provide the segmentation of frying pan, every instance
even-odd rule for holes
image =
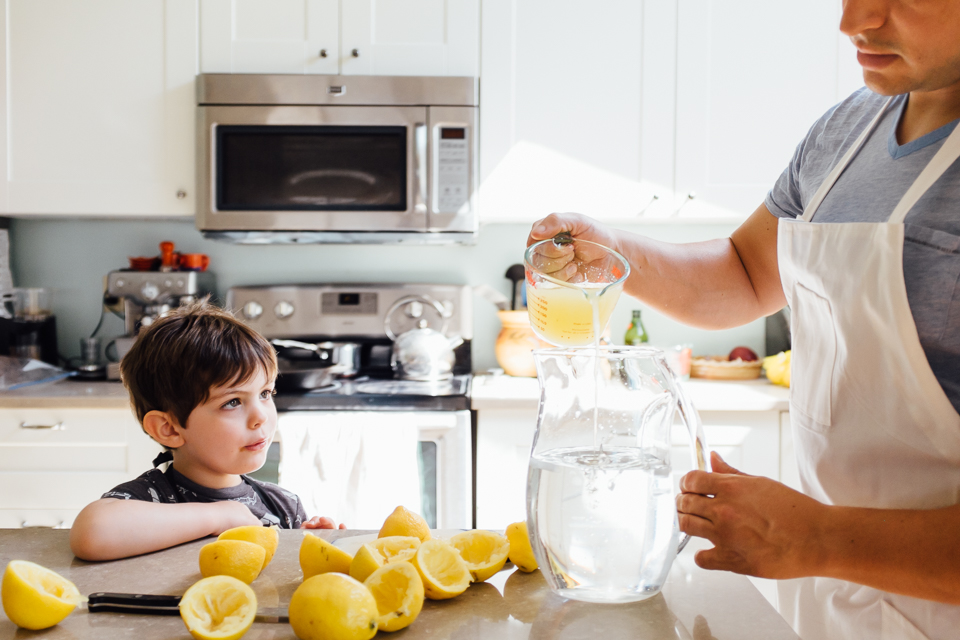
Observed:
[[[292,340],[275,339],[270,342],[278,351],[278,372],[277,387],[281,390],[297,391],[321,388],[332,383],[336,378],[355,374],[359,368],[360,344],[351,342],[327,342],[311,343]]]

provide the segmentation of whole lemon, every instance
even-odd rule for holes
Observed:
[[[265,549],[265,556],[261,570],[265,569],[272,559],[278,546],[279,540],[279,535],[277,527],[268,527],[251,525],[247,526],[236,527],[223,532],[218,536],[218,540],[240,540],[254,543],[259,545]]]
[[[419,538],[422,542],[430,540],[431,536],[428,524],[422,516],[409,510],[402,506],[398,506],[385,520],[377,538],[392,536],[413,536]]]
[[[305,580],[295,591],[289,604],[289,622],[299,640],[369,640],[377,633],[379,613],[376,601],[370,591],[361,583],[346,575],[332,572],[318,575]]]
[[[0,597],[4,611],[9,619],[19,627],[32,630],[46,629],[59,623],[73,611],[81,600],[81,596],[75,585],[58,574],[32,562],[14,560],[7,565],[0,588]]]
[[[265,551],[263,547],[255,543],[238,540],[219,540],[202,546],[199,556],[199,566],[201,574],[205,577],[220,575],[232,576],[250,585],[257,577],[264,563]]]

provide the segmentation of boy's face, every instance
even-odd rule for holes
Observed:
[[[237,475],[249,473],[260,468],[265,460],[268,448],[274,437],[277,425],[277,413],[273,398],[274,380],[261,370],[247,381],[213,388],[208,399],[190,413],[185,429],[178,429],[185,443],[176,449],[174,465],[177,470],[198,483],[211,488],[223,488],[237,484]]]

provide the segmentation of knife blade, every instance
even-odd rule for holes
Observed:
[[[182,596],[163,595],[97,592],[90,595],[87,604],[87,608],[90,613],[122,613],[152,615],[180,615],[179,606]],[[258,622],[277,623],[284,623],[289,622],[288,612],[286,608],[262,608],[257,611],[254,620]]]

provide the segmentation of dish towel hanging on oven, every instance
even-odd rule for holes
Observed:
[[[399,505],[421,514],[421,489],[419,463],[418,426],[411,420],[404,420],[405,415],[379,412],[319,412],[281,413],[278,429],[280,436],[279,484],[298,495],[308,516],[326,516],[353,529],[380,529],[384,520]]]

